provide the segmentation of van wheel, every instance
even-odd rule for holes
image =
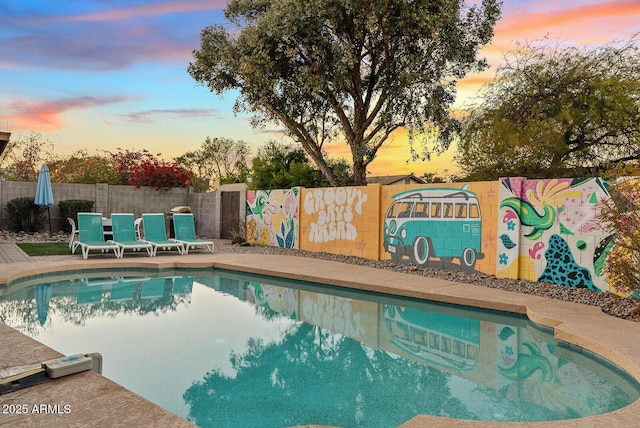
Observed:
[[[466,266],[472,268],[475,264],[477,259],[475,250],[471,248],[466,248],[463,253],[463,254],[461,258],[461,262]]]
[[[418,237],[414,243],[413,254],[413,258],[414,264],[420,265],[424,265],[428,260],[431,255],[432,250],[430,242],[427,238],[423,237]]]

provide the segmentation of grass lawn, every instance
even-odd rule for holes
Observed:
[[[17,243],[16,245],[24,251],[27,255],[32,256],[41,256],[64,255],[70,255],[71,251],[69,247],[67,242],[52,242],[48,243]]]

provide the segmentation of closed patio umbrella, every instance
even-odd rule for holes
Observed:
[[[39,174],[34,203],[36,205],[44,207],[47,207],[48,212],[49,226],[49,233],[51,238],[51,223],[50,208],[54,203],[51,183],[49,170],[46,164],[43,164],[40,170]]]
[[[52,293],[53,286],[50,283],[37,285],[34,291],[36,303],[37,314],[40,325],[44,325],[46,321],[48,315],[49,305]]]

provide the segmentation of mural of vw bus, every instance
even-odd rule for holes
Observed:
[[[481,239],[482,223],[480,207],[476,194],[464,188],[435,188],[412,190],[393,195],[394,202],[390,205],[386,213],[384,223],[384,250],[390,254],[393,262],[398,262],[407,255],[412,263],[418,265],[425,265],[431,257],[438,257],[441,261],[449,262],[454,258],[459,258],[462,266],[466,268],[473,268],[477,260],[485,257],[481,250]]]

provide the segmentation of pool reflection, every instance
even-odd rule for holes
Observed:
[[[157,360],[112,377],[127,387],[202,426],[281,426],[315,424],[346,426],[395,426],[420,413],[467,419],[511,421],[560,420],[610,412],[639,398],[638,384],[554,339],[552,332],[536,328],[523,317],[440,304],[363,293],[225,271],[193,271],[172,271],[166,276],[121,273],[81,275],[78,279],[16,284],[0,291],[0,320],[36,338],[46,330],[59,328],[47,321],[51,316],[76,325],[123,315],[139,317],[199,310],[193,321],[144,322],[149,326],[130,345],[124,332],[114,339],[117,347],[133,346],[142,358]],[[149,383],[148,377],[166,373],[171,366],[180,368],[166,375],[167,388],[178,388],[170,392]],[[166,339],[165,351],[151,351],[152,333]],[[135,331],[135,318],[125,319],[124,331]],[[105,366],[125,364],[115,357],[105,360]],[[239,316],[249,307],[254,314],[251,320]],[[198,310],[200,300],[208,303]],[[104,335],[101,343],[111,340]]]

